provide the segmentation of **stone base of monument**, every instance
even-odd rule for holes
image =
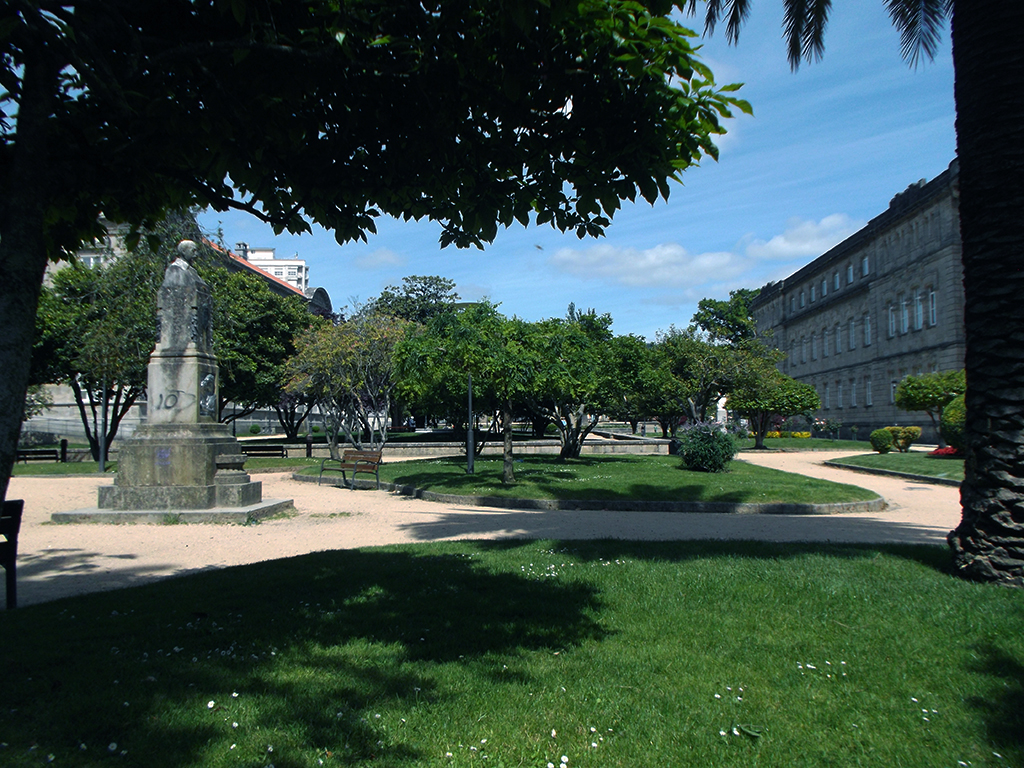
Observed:
[[[293,499],[285,500],[263,500],[256,504],[237,508],[224,507],[191,510],[179,509],[120,510],[89,508],[51,514],[51,522],[58,523],[151,524],[167,525],[190,523],[246,524],[294,509]]]
[[[246,522],[268,516],[293,506],[291,500],[262,500],[262,484],[251,480],[243,468],[246,459],[226,425],[215,423],[160,423],[143,425],[123,444],[119,456],[117,476],[113,485],[98,488],[98,508],[53,514],[53,522],[159,523],[202,522]]]

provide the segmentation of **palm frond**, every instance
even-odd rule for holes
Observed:
[[[913,66],[917,66],[923,55],[930,59],[934,58],[946,22],[950,17],[952,9],[952,0],[885,0],[887,9],[894,25],[900,31],[902,56]]]
[[[738,40],[740,30],[749,15],[751,6],[750,0],[706,0],[704,33],[707,37],[712,34],[720,20],[727,18],[726,36],[729,42],[735,44]],[[690,0],[681,5],[684,11],[691,15],[696,15],[697,9],[697,0]]]
[[[797,69],[803,59],[809,63],[813,60],[820,60],[824,52],[824,36],[828,20],[828,15],[831,10],[831,0],[784,0],[784,37],[787,43],[787,56],[792,69]]]

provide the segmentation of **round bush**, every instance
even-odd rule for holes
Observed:
[[[681,432],[679,440],[679,450],[686,468],[693,471],[712,472],[723,472],[736,453],[736,447],[732,436],[721,430],[715,424],[697,424]]]
[[[891,449],[893,444],[893,437],[890,431],[884,427],[873,431],[870,435],[869,439],[873,449],[880,454],[888,453]]]
[[[320,426],[313,425],[315,426],[312,426],[311,431],[313,434],[318,434],[322,431]]]
[[[964,395],[959,395],[950,402],[943,410],[940,421],[940,433],[948,445],[962,452],[966,449],[965,434],[966,409]]]
[[[249,429],[250,434],[257,435],[261,433],[261,429],[260,425],[252,424]]]

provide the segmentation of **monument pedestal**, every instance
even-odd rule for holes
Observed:
[[[150,424],[141,427],[121,447],[115,484],[99,488],[99,507],[122,510],[179,509],[183,510],[206,509],[217,507],[245,507],[258,503],[262,497],[262,484],[252,481],[242,468],[245,460],[227,426],[222,424]]]

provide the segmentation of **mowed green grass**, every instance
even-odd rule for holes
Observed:
[[[899,472],[917,475],[962,481],[964,476],[964,460],[960,458],[945,458],[929,457],[926,452],[912,451],[907,453],[892,452],[885,454],[873,453],[836,459],[833,463]]]
[[[948,574],[949,552],[943,547],[871,547],[703,542],[681,543],[509,541],[443,543],[321,553],[201,574],[0,613],[0,678],[3,682],[0,764],[14,768],[37,765],[174,767],[301,766],[717,766],[1019,766],[1024,762],[1024,591],[964,582]]]
[[[727,473],[707,473],[685,470],[679,457],[654,455],[599,455],[561,462],[555,456],[532,456],[517,458],[514,465],[516,484],[509,486],[502,485],[502,461],[500,457],[477,458],[472,476],[466,473],[465,457],[386,463],[380,469],[381,480],[448,494],[490,496],[505,498],[617,501],[710,501],[740,503],[836,503],[874,499],[877,494],[853,485],[838,484],[752,465],[740,460],[731,461]]]

